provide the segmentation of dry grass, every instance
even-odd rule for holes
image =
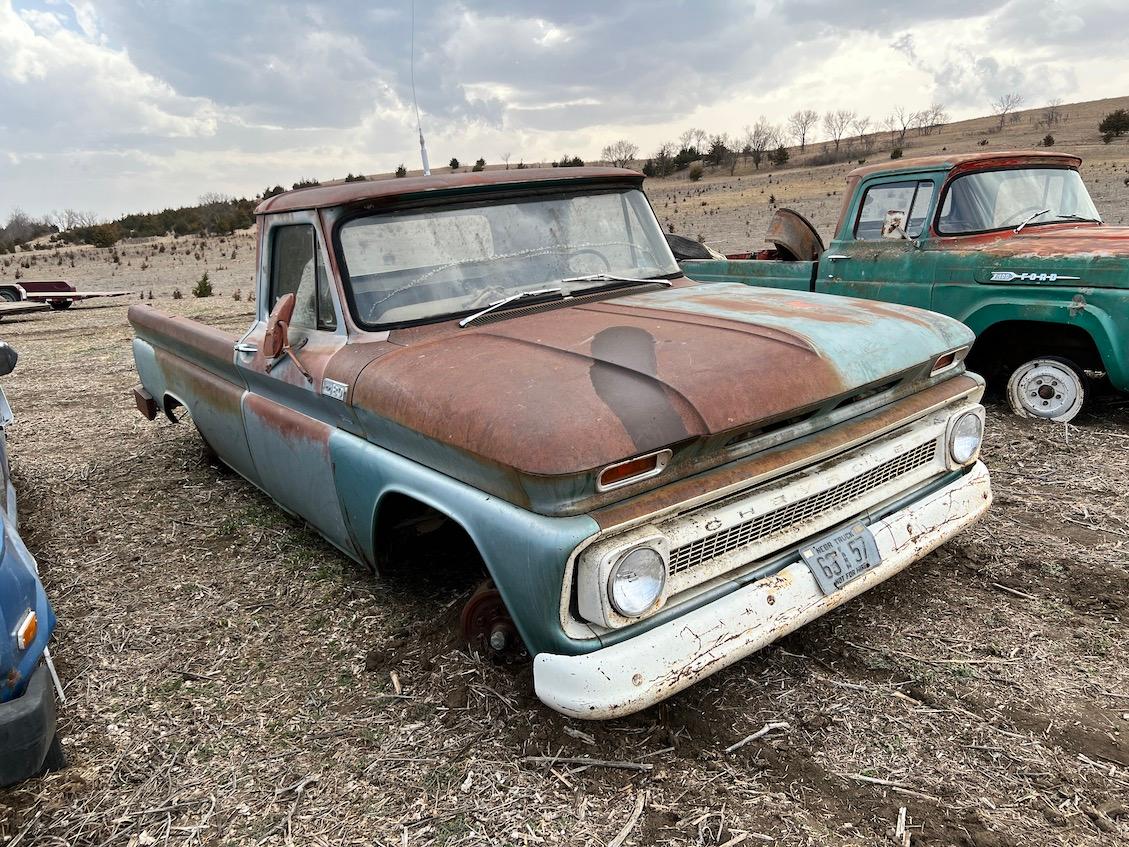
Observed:
[[[159,844],[608,844],[638,815],[621,844],[889,845],[902,807],[919,845],[1099,845],[1125,838],[1129,782],[1129,672],[1126,665],[1129,426],[1124,398],[1105,396],[1072,427],[1034,425],[991,408],[986,458],[994,474],[997,502],[986,521],[863,598],[648,712],[605,724],[575,723],[544,708],[533,697],[529,664],[493,666],[459,649],[450,626],[468,587],[466,575],[437,564],[377,583],[247,484],[210,461],[191,426],[141,420],[127,395],[134,375],[123,306],[100,304],[3,322],[3,337],[21,352],[20,366],[4,384],[18,419],[10,433],[26,541],[38,556],[61,622],[53,647],[68,691],[61,726],[72,767],[0,795],[0,845]],[[153,245],[120,247],[124,268],[103,251],[81,250],[69,277],[87,284],[154,290],[156,306],[237,330],[247,324],[252,306],[230,299],[234,286],[247,290],[254,250],[245,236],[195,245],[190,254],[133,254]],[[525,756],[593,757],[651,766],[634,770],[527,762]],[[218,297],[193,301],[187,289],[207,266]],[[772,721],[790,724],[728,754],[724,750]]]

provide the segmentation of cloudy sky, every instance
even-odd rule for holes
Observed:
[[[1056,97],[1068,102],[1129,94],[1129,64],[1125,52],[1129,7],[1124,0],[854,0],[759,0],[732,2],[641,0],[501,3],[416,0],[415,83],[432,162],[487,160],[540,161],[567,153],[594,158],[605,143],[627,136],[645,153],[689,126],[736,133],[762,115],[777,122],[798,108],[849,108],[879,121],[898,104],[915,109],[940,101],[954,119],[982,115],[993,96],[1018,90],[1033,107]],[[67,207],[110,215],[193,203],[204,191],[253,196],[271,184],[419,166],[410,76],[410,2],[244,2],[240,0],[0,0],[0,218],[16,206],[36,215]]]

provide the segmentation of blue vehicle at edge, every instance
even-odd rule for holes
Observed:
[[[10,478],[6,442],[3,432],[13,417],[6,398],[0,389],[0,471],[4,480],[0,492],[0,626],[0,786],[10,785],[37,774],[47,768],[52,769],[63,766],[62,750],[56,732],[56,705],[52,677],[45,661],[45,650],[57,621],[37,574],[36,562],[18,535],[15,491]],[[0,376],[10,373],[16,365],[16,352],[4,342],[0,342]]]

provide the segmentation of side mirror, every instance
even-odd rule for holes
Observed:
[[[294,293],[287,293],[280,298],[269,315],[263,341],[263,353],[267,360],[266,371],[271,372],[275,365],[283,361],[282,356],[289,357],[307,381],[313,383],[313,377],[300,360],[288,341],[288,327],[295,308],[296,298]]]
[[[269,315],[263,343],[263,355],[269,359],[275,359],[289,346],[288,337],[288,326],[294,312],[296,301],[294,293],[288,293],[280,297]]]
[[[0,342],[0,376],[4,376],[10,374],[15,368],[18,361],[18,355],[15,349],[5,342]]]

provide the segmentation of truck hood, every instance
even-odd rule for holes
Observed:
[[[1072,287],[1129,288],[1129,227],[1083,225],[1034,227],[1025,230],[1018,236],[1008,233],[1004,237],[985,242],[977,240],[958,250],[977,264],[977,281],[986,283],[1047,284],[1068,285]],[[1015,273],[1016,278],[999,279],[1001,273],[1008,277]]]
[[[412,340],[363,368],[350,399],[361,423],[378,443],[397,440],[428,465],[446,463],[449,450],[475,456],[500,475],[558,477],[596,472],[613,461],[785,416],[935,360],[937,355],[972,342],[972,334],[956,321],[921,310],[870,301],[727,284],[684,284],[582,305],[557,307]],[[425,449],[418,435],[432,443]]]

